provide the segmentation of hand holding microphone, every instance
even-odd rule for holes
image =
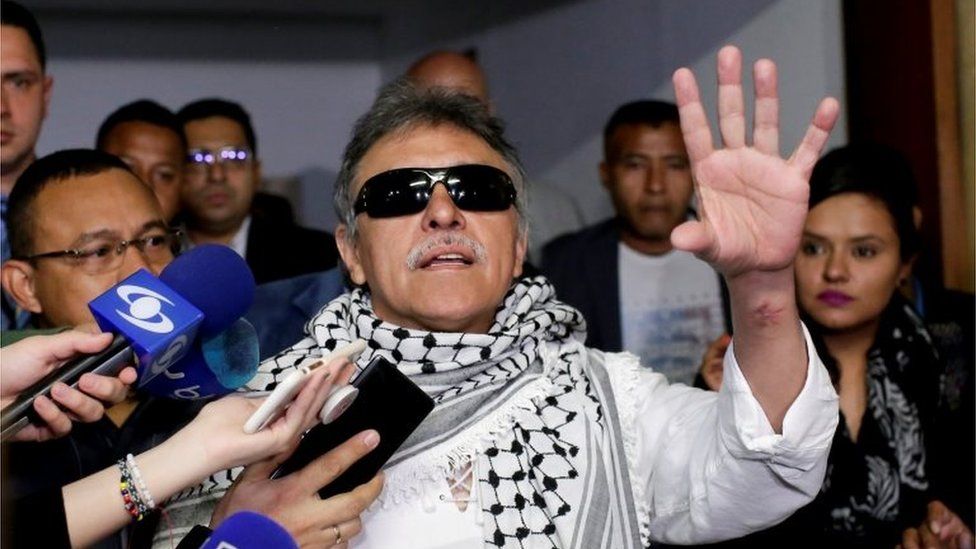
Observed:
[[[134,368],[127,367],[121,370],[116,378],[88,373],[78,379],[78,389],[62,384],[53,385],[50,399],[42,395],[33,400],[33,409],[43,422],[39,425],[29,425],[14,436],[14,440],[25,440],[41,441],[66,435],[71,430],[72,418],[84,422],[95,422],[103,416],[106,405],[116,404],[124,399],[128,392],[128,387],[137,379]],[[15,400],[20,393],[80,353],[89,354],[101,351],[112,341],[110,334],[93,334],[72,330],[56,334],[28,337],[1,349],[4,375],[0,379],[0,408],[4,408]]]
[[[29,419],[41,423],[34,415],[33,402],[39,395],[47,395],[60,384],[76,386],[83,374],[93,372],[113,377],[132,362],[137,364],[139,390],[160,396],[189,399],[207,398],[226,394],[247,382],[256,370],[258,353],[256,335],[248,323],[240,319],[253,300],[254,280],[245,262],[232,250],[224,246],[204,245],[193,249],[177,258],[165,268],[158,279],[145,271],[139,270],[88,304],[101,329],[117,334],[108,347],[100,352],[70,362],[25,390],[0,416],[4,440],[26,426]]]

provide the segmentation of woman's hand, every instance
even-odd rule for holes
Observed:
[[[204,475],[217,471],[251,463],[282,452],[294,446],[301,435],[318,421],[318,415],[327,398],[334,382],[347,380],[353,369],[348,359],[340,358],[311,372],[305,385],[284,412],[267,426],[256,433],[246,434],[242,427],[253,412],[259,408],[265,398],[246,398],[241,396],[231,395],[207,404],[189,425],[172,438],[175,442],[185,447],[191,452],[201,452],[200,461],[205,467]]]

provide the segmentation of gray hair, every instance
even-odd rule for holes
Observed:
[[[486,106],[476,98],[444,88],[421,89],[404,78],[400,78],[383,87],[369,111],[356,121],[352,137],[344,152],[334,191],[334,206],[338,217],[347,227],[347,240],[354,240],[356,233],[356,218],[353,208],[355,198],[352,194],[353,182],[359,163],[370,148],[387,135],[398,133],[402,134],[418,126],[451,125],[474,134],[502,156],[511,169],[516,190],[516,209],[518,214],[520,234],[525,235],[528,229],[525,181],[523,169],[514,148],[503,136],[503,122],[490,114]]]

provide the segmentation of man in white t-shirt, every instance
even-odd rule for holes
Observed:
[[[672,230],[690,217],[693,186],[691,171],[675,104],[658,101],[635,101],[617,108],[604,129],[604,159],[599,168],[601,179],[613,201],[617,217],[555,240],[543,250],[543,270],[556,287],[559,298],[581,310],[589,324],[587,344],[605,351],[629,351],[640,356],[642,364],[666,375],[673,382],[693,383],[707,345],[723,333],[726,326],[720,278],[709,265],[688,252],[673,249],[670,238]]]

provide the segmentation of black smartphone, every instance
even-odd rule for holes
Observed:
[[[318,491],[322,499],[350,491],[373,478],[387,461],[433,409],[434,403],[430,397],[392,364],[381,357],[375,357],[352,383],[360,392],[350,407],[329,425],[318,424],[304,435],[295,452],[272,473],[271,478],[278,478],[299,470],[315,459],[366,429],[374,429],[380,434],[379,445],[352,465],[340,476]]]

